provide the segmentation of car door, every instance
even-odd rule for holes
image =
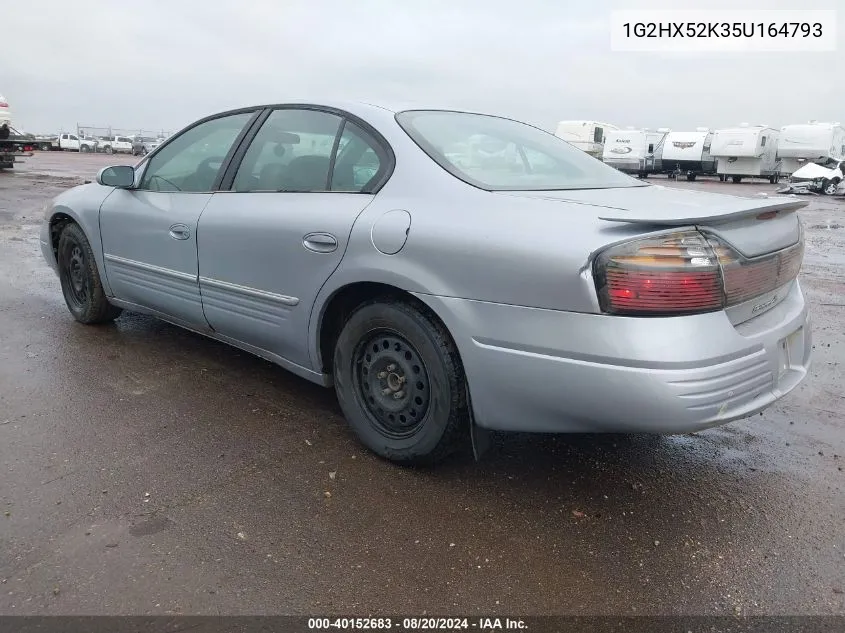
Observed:
[[[256,111],[242,111],[205,120],[184,131],[140,168],[134,189],[116,189],[105,200],[100,209],[100,226],[107,280],[116,298],[145,308],[163,316],[193,327],[207,327],[199,294],[196,237],[198,219],[211,197],[223,166],[255,115]]]
[[[230,191],[215,193],[200,218],[198,238],[200,285],[206,319],[217,333],[273,354],[301,367],[310,368],[307,339],[308,321],[318,290],[341,262],[354,221],[373,198],[375,187],[392,168],[392,154],[384,141],[373,132],[335,112],[298,108],[273,109],[227,174],[223,187],[231,181]]]

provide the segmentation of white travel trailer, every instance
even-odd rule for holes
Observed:
[[[0,125],[4,123],[11,126],[11,122],[12,118],[11,111],[8,103],[4,97],[0,93]]]
[[[616,126],[606,123],[594,121],[576,121],[560,121],[556,127],[555,135],[596,158],[601,158],[605,141],[606,133],[618,130]]]
[[[690,181],[695,180],[697,175],[712,175],[716,173],[716,160],[710,153],[713,135],[712,131],[705,127],[701,127],[692,132],[671,131],[667,136],[663,144],[661,159],[662,166],[661,170],[668,173],[670,178],[676,178],[682,174],[686,174],[686,179]]]
[[[657,131],[645,129],[629,129],[609,132],[606,136],[602,159],[607,164],[623,172],[636,175],[642,178],[646,177],[651,173],[661,172],[660,156],[663,142],[669,130],[664,128]]]
[[[839,161],[845,159],[845,129],[838,123],[830,123],[811,121],[805,124],[799,124],[787,125],[781,128],[778,146],[778,156],[782,162],[780,170],[782,174],[790,175],[805,165],[812,163],[822,163],[830,160]]]
[[[739,127],[716,130],[712,139],[710,153],[717,161],[717,172],[721,180],[725,181],[729,179],[738,184],[743,178],[768,178],[771,183],[777,183],[780,174],[777,153],[779,131],[767,125],[750,126],[742,123]]]

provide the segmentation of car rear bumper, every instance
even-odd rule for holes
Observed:
[[[687,433],[722,424],[757,413],[796,387],[807,374],[812,348],[809,316],[799,284],[795,281],[781,304],[751,320],[734,327],[725,312],[666,318],[636,318],[562,312],[423,295],[419,297],[443,317],[454,336],[465,367],[476,423],[486,428],[511,431],[550,432],[618,432]]]

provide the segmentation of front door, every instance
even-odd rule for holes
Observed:
[[[205,121],[187,130],[174,139],[148,162],[140,175],[137,187],[129,190],[117,189],[107,197],[100,210],[100,225],[107,279],[116,298],[138,305],[188,325],[206,327],[199,291],[196,236],[199,217],[211,198],[220,170],[233,146],[255,112],[242,112]]]
[[[216,332],[274,354],[302,367],[310,367],[307,336],[309,315],[319,289],[341,262],[354,221],[373,198],[371,184],[377,182],[388,166],[387,152],[368,132],[334,113],[285,107],[272,112],[251,143],[233,179],[231,191],[216,193],[200,217],[198,242],[200,286],[207,321]]]

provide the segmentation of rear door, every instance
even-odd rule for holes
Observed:
[[[392,167],[392,154],[382,139],[339,112],[293,107],[272,110],[238,163],[230,168],[231,192],[216,192],[200,218],[198,243],[200,285],[206,319],[216,332],[274,355],[302,367],[309,367],[307,332],[311,309],[319,289],[341,262],[354,221],[372,199],[377,186]]]
[[[203,121],[181,133],[144,165],[136,188],[129,190],[117,189],[105,200],[100,211],[100,225],[107,279],[116,297],[194,327],[206,327],[199,293],[196,238],[198,220],[220,178],[222,167],[255,116],[255,111],[244,111]]]

